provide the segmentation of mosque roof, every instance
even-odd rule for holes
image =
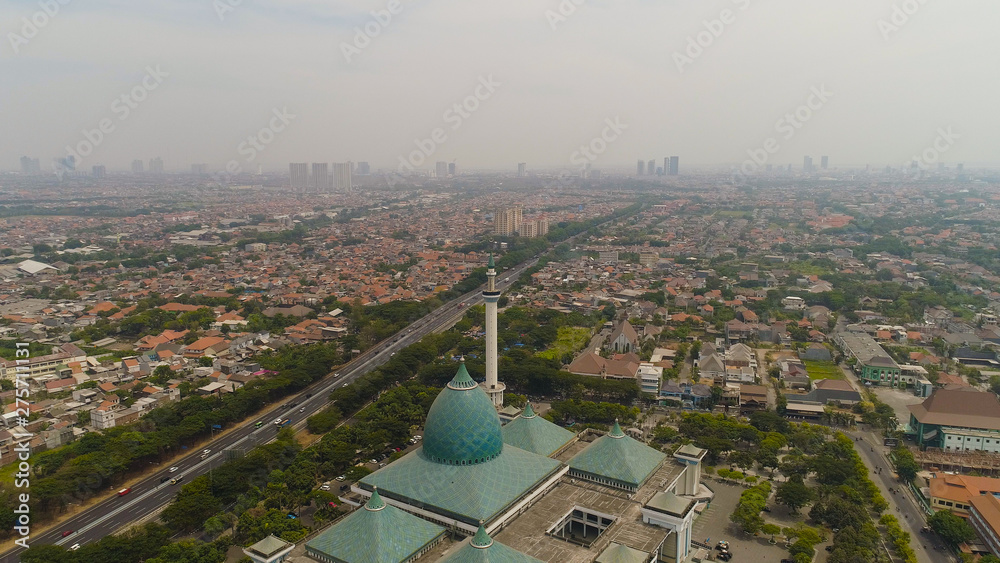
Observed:
[[[493,404],[487,395],[470,376],[463,362],[452,380],[438,396],[429,410],[424,430],[423,449],[424,455],[436,462],[457,465],[466,465],[484,462],[497,457],[504,448],[499,417]]]
[[[481,523],[475,536],[465,542],[458,550],[442,559],[442,563],[542,563],[538,559],[529,556],[494,540],[486,533],[485,529]]]
[[[616,421],[611,431],[596,440],[589,446],[567,462],[571,469],[605,478],[635,487],[640,487],[660,465],[667,456],[663,453],[625,435]]]
[[[398,563],[406,560],[440,538],[446,531],[442,528],[383,502],[377,488],[363,509],[357,510],[321,533],[306,544],[307,553],[324,555],[328,559],[353,563]]]
[[[574,433],[536,415],[529,402],[522,414],[504,425],[501,430],[504,443],[534,453],[545,456],[550,456],[564,446],[575,437]]]

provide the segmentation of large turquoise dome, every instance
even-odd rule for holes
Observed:
[[[423,454],[433,461],[454,465],[472,465],[491,460],[500,455],[503,445],[500,420],[494,406],[488,396],[470,376],[463,362],[454,378],[438,396],[429,411],[426,422],[423,440]]]

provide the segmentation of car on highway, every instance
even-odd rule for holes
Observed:
[[[299,410],[300,413],[303,413],[305,411],[305,407],[301,407]]]
[[[259,421],[255,423],[255,428],[260,428],[263,426],[264,422],[263,421]]]
[[[80,549],[81,545],[82,544],[77,543],[70,547],[70,550],[74,551]]]
[[[119,490],[117,494],[119,497],[124,496],[129,493],[131,492],[131,488],[126,488]]]
[[[66,537],[76,532],[74,531],[76,530],[66,530],[62,532],[62,537]]]
[[[170,480],[170,485],[174,485],[180,482],[184,479],[184,475],[180,475]]]
[[[341,386],[343,387],[347,387],[349,384],[350,383],[345,383]]]
[[[168,469],[168,472],[172,473],[177,471],[179,469],[177,466],[173,466]]]
[[[200,457],[202,458],[200,459],[205,459],[211,452],[211,450],[209,449],[204,449]]]
[[[339,378],[341,374],[339,373],[335,373],[333,377],[335,378]]]

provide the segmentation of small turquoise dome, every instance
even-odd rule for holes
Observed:
[[[426,421],[423,440],[423,454],[433,461],[454,465],[473,465],[494,459],[501,453],[503,446],[500,420],[494,406],[488,396],[470,376],[463,362],[454,378],[435,400],[430,409]]]

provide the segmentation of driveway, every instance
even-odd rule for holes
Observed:
[[[712,480],[706,484],[717,494],[712,502],[695,521],[692,530],[692,539],[699,541],[708,540],[713,548],[718,541],[725,540],[730,543],[730,550],[733,554],[732,563],[753,563],[771,561],[777,561],[789,555],[787,551],[778,545],[768,544],[769,536],[752,537],[745,534],[729,520],[729,516],[733,513],[745,488],[741,486],[725,484],[717,480]]]

